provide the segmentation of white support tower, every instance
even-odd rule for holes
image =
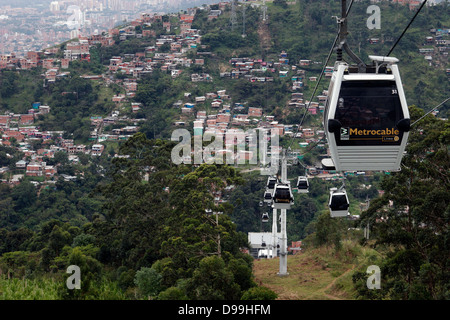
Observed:
[[[286,209],[281,209],[281,220],[280,249],[280,262],[278,276],[288,276],[287,267],[287,243],[286,220]],[[281,183],[288,183],[287,176],[287,167],[286,150],[283,150],[281,165]]]
[[[273,209],[273,213],[272,230],[272,241],[273,239],[272,248],[272,258],[274,258],[278,256],[277,251],[277,246],[278,240],[277,236],[278,232],[278,228],[277,223],[278,225],[277,216],[277,209]]]

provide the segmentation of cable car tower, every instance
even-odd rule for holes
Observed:
[[[288,275],[287,268],[287,243],[286,220],[286,213],[287,211],[293,203],[293,198],[289,182],[287,178],[287,165],[286,150],[283,149],[282,152],[283,152],[281,162],[281,173],[280,182],[276,184],[273,193],[273,197],[274,219],[276,222],[276,209],[280,208],[280,224],[281,228],[280,233],[280,258],[279,269],[278,276],[284,276]]]

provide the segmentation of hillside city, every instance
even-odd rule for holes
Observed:
[[[67,43],[63,52],[57,45],[41,51],[28,51],[25,57],[19,57],[12,54],[1,54],[0,69],[13,70],[27,70],[42,66],[44,86],[68,75],[67,69],[73,61],[90,61],[90,48],[99,44],[103,47],[115,46],[116,42],[134,38],[155,39],[155,45],[135,54],[113,57],[110,61],[107,74],[87,75],[83,77],[96,81],[103,81],[108,85],[112,83],[120,85],[126,93],[111,97],[117,108],[107,117],[94,114],[91,117],[91,133],[88,144],[75,144],[73,140],[62,138],[64,132],[52,131],[41,131],[33,125],[38,116],[51,113],[51,107],[34,101],[28,102],[30,106],[27,114],[6,113],[0,116],[1,145],[14,146],[23,154],[23,158],[15,164],[15,169],[23,170],[24,175],[34,177],[44,177],[55,182],[57,173],[57,166],[52,166],[43,161],[44,157],[54,158],[55,152],[61,151],[68,152],[70,162],[78,163],[77,153],[99,156],[104,152],[104,141],[122,141],[139,131],[139,126],[145,119],[130,118],[125,114],[121,114],[125,105],[131,106],[131,113],[138,113],[141,107],[140,103],[131,102],[138,88],[140,78],[157,68],[170,74],[172,78],[176,78],[192,65],[202,66],[207,56],[212,55],[202,43],[201,30],[191,28],[196,9],[188,9],[186,14],[172,14],[170,21],[161,22],[167,33],[158,38],[153,30],[144,27],[163,20],[163,15],[145,13],[122,28],[112,28],[101,34],[86,36],[81,35]],[[180,110],[179,120],[174,122],[175,127],[192,125],[195,134],[202,135],[204,131],[215,131],[223,133],[227,130],[252,127],[263,129],[276,129],[280,136],[293,135],[295,128],[291,125],[285,125],[274,120],[274,116],[264,114],[261,107],[249,107],[247,113],[242,113],[246,101],[231,103],[233,97],[223,89],[215,92],[206,92],[199,96],[194,96],[189,92],[184,92],[184,100],[177,101],[173,106]],[[220,73],[220,77],[234,79],[245,79],[252,83],[271,82],[274,77],[291,79],[291,97],[286,106],[290,108],[308,108],[307,112],[312,115],[322,115],[327,94],[326,90],[317,94],[317,101],[308,101],[301,91],[305,85],[313,86],[317,79],[317,74],[307,74],[303,68],[316,62],[306,59],[292,62],[284,51],[279,53],[279,59],[275,61],[242,57],[230,59],[227,71]],[[434,56],[447,56],[449,49],[449,29],[432,29],[420,51],[426,60],[432,62]],[[296,134],[296,138],[301,138],[300,146],[304,148],[323,139],[324,131],[319,127],[302,127]],[[217,10],[208,9],[208,19],[216,19],[230,4],[226,2],[219,2]],[[192,82],[213,81],[212,77],[208,74],[191,73],[190,77]],[[17,174],[2,182],[17,184],[23,175]],[[45,148],[33,149],[32,141],[41,139]],[[325,77],[331,77],[332,66],[325,68]],[[130,77],[122,80],[114,76],[122,72]],[[188,58],[188,52],[195,52],[195,58]],[[370,37],[369,42],[376,44],[378,39]],[[2,167],[0,173],[6,173],[10,168]],[[160,49],[169,45],[169,50],[162,53]],[[109,131],[104,128],[115,124],[115,128]],[[262,76],[268,71],[274,75],[272,77]],[[49,145],[45,141],[58,142]],[[317,170],[313,165],[310,170]]]
[[[44,0],[40,1],[31,1],[25,4],[19,2],[4,4],[0,2],[0,54],[13,54],[24,57],[28,51],[37,51],[60,44],[65,41],[78,37],[79,34],[86,35],[100,34],[114,28],[116,26],[136,19],[144,12],[163,13],[176,12],[197,4],[198,1],[168,0],[164,1],[158,0],[127,0],[123,1],[115,0],[67,0],[59,1]]]

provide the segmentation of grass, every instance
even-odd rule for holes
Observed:
[[[43,277],[35,279],[24,279],[14,278],[8,279],[4,276],[0,276],[0,300],[61,300],[61,289],[65,282],[63,279],[49,278]],[[94,285],[97,289],[94,293],[85,297],[87,300],[126,300],[130,298],[118,288],[117,283],[106,280],[104,280]]]
[[[53,279],[37,279],[33,280],[27,279],[16,279],[18,278],[7,279],[4,277],[0,277],[0,300],[58,300],[58,288],[61,284],[59,282]]]
[[[254,266],[254,273],[256,282],[260,285],[265,286],[277,293],[279,300],[351,300],[355,299],[355,291],[352,280],[352,274],[357,270],[369,264],[370,260],[373,260],[376,255],[373,250],[360,246],[353,241],[344,240],[342,243],[342,248],[338,253],[331,247],[325,247],[306,249],[295,255],[288,255],[288,276],[282,277],[277,275],[279,268],[279,258],[259,260],[255,261]]]

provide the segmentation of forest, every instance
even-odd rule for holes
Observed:
[[[142,134],[137,134],[121,146],[121,153],[131,156],[114,160],[105,179],[91,186],[82,182],[77,186],[61,183],[37,197],[32,185],[24,183],[10,193],[5,189],[2,198],[13,203],[1,216],[10,218],[2,229],[1,266],[2,274],[9,278],[28,278],[49,281],[60,278],[68,265],[80,265],[83,276],[83,285],[81,291],[69,291],[63,281],[55,290],[58,297],[64,299],[99,299],[107,295],[108,299],[136,298],[149,296],[160,299],[238,299],[255,295],[262,297],[274,294],[257,288],[251,277],[252,258],[239,249],[246,246],[246,235],[237,231],[229,216],[232,208],[226,204],[216,209],[224,213],[215,217],[205,214],[205,208],[214,206],[212,194],[223,190],[227,185],[242,184],[244,179],[233,168],[225,166],[176,167],[169,159],[173,144],[162,140],[149,140]],[[51,218],[45,222],[37,221],[29,215]],[[18,216],[29,216],[25,223],[16,220]],[[79,222],[80,215],[85,220]],[[84,198],[81,190],[87,193]]]
[[[2,187],[0,266],[2,273],[3,295],[9,298],[20,297],[19,279],[47,284],[54,289],[46,298],[67,299],[138,299],[150,296],[156,299],[275,299],[276,293],[256,285],[252,277],[252,258],[240,250],[247,245],[246,232],[259,230],[260,214],[258,204],[263,188],[261,178],[241,174],[234,168],[227,165],[175,166],[169,159],[173,143],[161,140],[149,140],[141,132],[120,147],[120,153],[130,157],[114,159],[104,178],[96,180],[95,176],[73,182],[58,181],[53,190],[45,190],[38,196],[31,183],[23,183],[13,189]],[[353,278],[359,297],[366,299],[448,299],[448,228],[450,199],[447,192],[449,185],[449,127],[447,122],[427,116],[414,129],[401,172],[385,176],[379,182],[384,196],[374,198],[369,208],[362,212],[360,221],[331,219],[326,207],[327,185],[313,179],[309,198],[297,202],[288,215],[289,234],[295,239],[304,239],[307,247],[332,246],[339,250],[339,243],[347,237],[347,229],[371,223],[374,241],[367,242],[364,237],[358,238],[361,245],[373,247],[386,257],[380,261],[383,277],[384,289],[373,292],[365,288],[366,273],[356,272]],[[80,265],[84,280],[82,290],[68,290],[61,280],[68,265]],[[374,196],[371,189],[357,191],[360,177],[349,178],[349,193],[360,200]],[[231,191],[226,186],[236,186],[229,196],[230,201],[216,206],[214,202],[214,194]],[[412,107],[413,118],[418,119],[424,112]],[[212,208],[212,214],[205,211]]]

